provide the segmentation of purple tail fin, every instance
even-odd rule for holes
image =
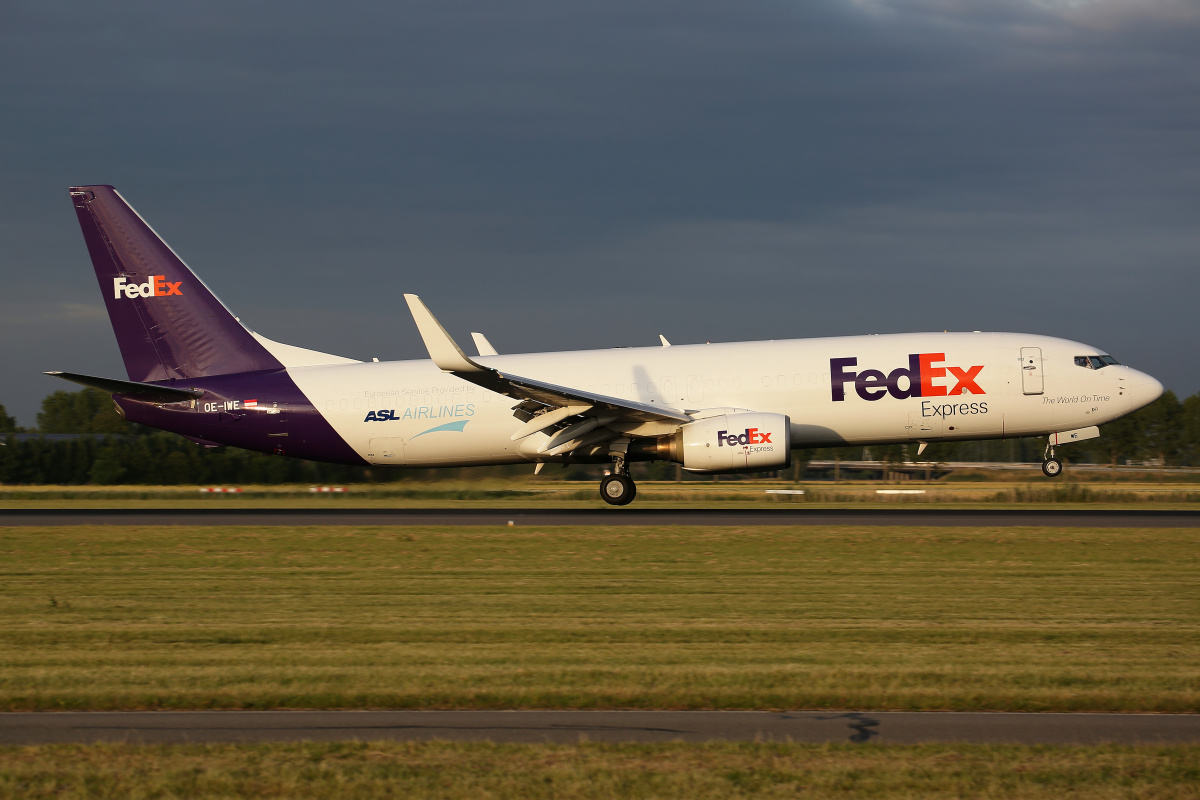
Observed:
[[[279,363],[222,304],[110,185],[71,187],[70,192],[130,381],[159,381],[283,368]]]

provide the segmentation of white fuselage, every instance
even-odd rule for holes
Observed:
[[[665,406],[691,413],[720,408],[773,412],[790,416],[792,447],[963,440],[1040,435],[1102,424],[1128,414],[1160,396],[1161,383],[1122,364],[1096,369],[1078,366],[1074,357],[1100,355],[1096,348],[1059,338],[1011,333],[920,333],[475,357],[476,362],[496,370],[621,399]],[[292,379],[343,439],[369,463],[414,466],[514,463],[534,460],[544,434],[513,442],[511,435],[523,424],[512,413],[517,400],[480,388],[423,360],[289,368]],[[664,435],[679,423],[650,423],[632,435]],[[921,363],[926,373],[915,397],[909,367]]]

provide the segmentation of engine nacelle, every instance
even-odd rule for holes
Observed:
[[[785,415],[755,412],[745,412],[705,418],[682,426],[672,439],[670,451],[672,459],[681,462],[685,470],[702,473],[760,471],[784,468],[790,465],[791,456],[790,435],[790,419]]]

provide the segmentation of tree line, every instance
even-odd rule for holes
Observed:
[[[0,405],[0,439],[8,442],[0,451],[0,484],[114,485],[119,484],[168,485],[189,484],[270,484],[297,483],[342,484],[395,478],[386,471],[359,467],[303,461],[228,447],[209,448],[197,445],[182,437],[125,421],[116,411],[108,393],[86,387],[79,391],[57,391],[43,399],[34,430],[22,430]],[[8,433],[87,434],[91,436],[60,440],[4,436]]]
[[[412,471],[326,464],[257,453],[230,447],[205,448],[178,436],[129,423],[116,413],[109,394],[87,387],[78,391],[57,391],[43,399],[36,428],[24,431],[0,405],[0,450],[0,484],[218,484],[343,483],[390,481],[413,475]],[[1171,466],[1200,466],[1200,392],[1181,401],[1169,390],[1156,402],[1123,419],[1101,426],[1101,437],[1060,448],[1059,454],[1077,463],[1130,464],[1163,464]],[[1046,438],[932,443],[920,459],[934,461],[1040,462]],[[854,447],[826,448],[796,453],[801,460],[822,459],[905,461],[916,458],[914,445],[890,445],[870,448]],[[32,437],[10,437],[8,433],[85,434],[89,436],[57,441]],[[673,465],[656,465],[648,469],[656,478],[674,472]],[[580,473],[573,470],[562,475],[570,478]]]

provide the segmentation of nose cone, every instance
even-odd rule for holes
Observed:
[[[1127,391],[1130,397],[1131,411],[1135,411],[1157,400],[1164,392],[1164,385],[1152,376],[1131,369]]]

